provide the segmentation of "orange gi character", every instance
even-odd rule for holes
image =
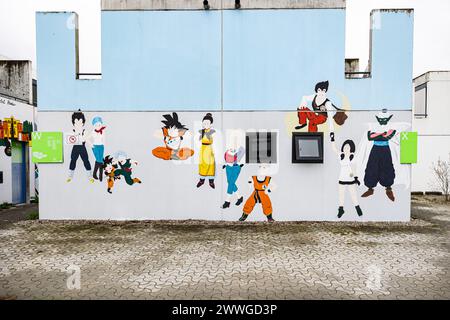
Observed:
[[[107,185],[107,190],[110,194],[111,193],[113,192],[111,191],[114,185],[114,182],[116,178],[115,175],[115,168],[111,168],[113,169],[111,171],[106,173],[107,178],[108,176]]]
[[[113,158],[109,155],[104,158],[104,162],[103,166],[104,172],[107,178],[107,191],[108,193],[112,193],[112,189],[114,185],[114,183],[116,179],[120,179],[120,177],[117,177],[115,172],[118,167],[117,164],[113,163]]]
[[[184,135],[188,129],[184,125],[179,122],[177,113],[173,112],[172,115],[168,114],[164,115],[165,120],[161,121],[166,125],[162,128],[164,139],[165,147],[157,147],[152,150],[152,154],[156,157],[165,160],[183,160],[187,159],[193,155],[194,151],[189,148],[181,147],[182,140]]]
[[[257,203],[261,203],[264,215],[266,215],[269,222],[275,221],[272,217],[272,213],[273,211],[271,201],[268,194],[272,191],[269,189],[269,185],[271,178],[270,176],[265,176],[263,181],[258,180],[258,176],[252,176],[253,186],[254,186],[254,190],[250,196],[246,201],[243,209],[243,213],[239,221],[245,221],[248,216],[252,211]]]

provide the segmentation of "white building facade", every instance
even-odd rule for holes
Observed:
[[[450,71],[430,71],[414,79],[414,108],[413,129],[418,132],[418,162],[412,166],[412,192],[433,192],[440,191],[433,173],[432,167],[439,159],[445,161],[450,161],[450,128],[449,124],[450,116]]]
[[[33,95],[31,73],[31,61],[4,60],[0,62],[0,203],[12,203],[16,204],[29,202],[31,198],[36,197],[36,173],[35,166],[31,161],[31,154],[30,150],[31,142],[31,133],[35,128],[35,106],[33,103]]]

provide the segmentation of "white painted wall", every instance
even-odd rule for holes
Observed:
[[[35,123],[34,116],[35,110],[33,106],[0,96],[0,119],[8,118],[12,116],[17,119],[22,121],[22,122],[26,120]],[[6,156],[4,152],[3,146],[0,150],[0,171],[3,171],[4,180],[3,184],[0,184],[0,203],[12,201],[12,190],[11,161],[11,157]],[[30,185],[30,197],[35,196],[35,180],[34,165],[31,160],[31,151],[30,153],[29,163],[30,165],[30,175],[29,179]]]
[[[448,161],[450,160],[450,81],[450,72],[430,72],[414,80],[414,87],[427,82],[427,118],[414,117],[413,122],[413,129],[419,132],[418,148],[418,163],[413,165],[412,174],[412,191],[439,191],[435,184],[435,180],[431,168],[433,163],[440,159]]]
[[[198,149],[196,145],[194,157],[183,162],[166,161],[153,157],[151,149],[163,145],[162,138],[154,136],[160,132],[163,112],[86,112],[88,131],[92,130],[91,121],[94,116],[100,115],[107,126],[106,155],[121,150],[140,163],[133,171],[133,176],[140,178],[144,183],[128,187],[123,181],[117,182],[112,194],[106,193],[106,181],[91,184],[86,177],[82,162],[78,161],[74,181],[66,183],[70,158],[71,146],[64,146],[64,164],[40,164],[40,218],[45,219],[185,219],[236,220],[242,215],[242,206],[236,207],[233,200],[230,208],[224,210],[220,209],[225,197],[226,187],[226,176],[219,163],[217,167],[216,190],[211,189],[206,182],[200,189],[195,188],[198,178]],[[278,165],[274,167],[273,180],[279,187],[270,195],[274,210],[273,217],[277,220],[337,220],[339,162],[336,155],[332,153],[327,133],[325,133],[325,159],[323,164],[291,164],[291,131],[297,120],[296,112],[226,112],[222,114],[213,112],[215,128],[219,130],[215,143],[217,161],[222,163],[225,142],[221,136],[224,129],[273,129],[279,132]],[[406,185],[394,185],[396,202],[388,200],[382,187],[377,186],[374,196],[359,200],[364,213],[363,218],[358,218],[347,194],[346,213],[341,220],[374,221],[408,221],[410,217],[410,165],[403,165]],[[345,139],[353,139],[357,144],[367,136],[367,122],[375,122],[375,112],[351,112],[348,121],[336,131],[338,148]],[[39,131],[56,131],[71,132],[71,112],[39,112]],[[179,118],[194,134],[198,131],[204,112],[178,112]],[[248,177],[256,173],[257,165],[244,165],[237,183],[246,200],[251,191],[247,182]],[[411,111],[394,112],[394,121],[411,123]],[[265,221],[261,209],[258,205],[250,215],[249,220]],[[365,192],[365,186],[359,186],[358,196]],[[94,159],[92,152],[88,149],[91,165]],[[186,137],[186,144],[192,143],[192,138]]]

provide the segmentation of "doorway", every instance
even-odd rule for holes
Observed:
[[[12,166],[11,170],[12,174],[12,203],[16,204],[21,203],[25,203],[27,199],[27,177],[26,171],[27,166],[26,147],[25,143],[13,140],[11,144],[11,160]]]

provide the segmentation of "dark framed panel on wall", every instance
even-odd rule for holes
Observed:
[[[323,163],[323,132],[292,132],[292,163]]]

